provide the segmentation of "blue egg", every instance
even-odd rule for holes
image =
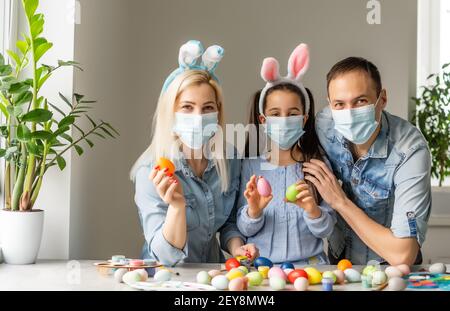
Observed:
[[[295,269],[294,265],[290,262],[286,262],[282,263],[280,267],[282,270],[289,269]]]
[[[260,266],[264,266],[273,267],[273,265],[272,261],[267,258],[263,257],[259,257],[254,260],[254,265],[257,269]]]

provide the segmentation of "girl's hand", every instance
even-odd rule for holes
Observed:
[[[260,195],[257,190],[256,180],[256,176],[254,174],[250,179],[246,186],[246,191],[245,189],[244,195],[247,200],[249,206],[248,210],[248,214],[250,218],[256,218],[260,217],[264,208],[266,207],[273,197],[272,194],[266,197]]]
[[[172,175],[167,175],[167,168],[163,170],[160,169],[158,165],[150,172],[149,178],[153,183],[158,193],[161,198],[165,203],[177,208],[185,208],[185,201],[183,191],[181,185],[176,177]]]
[[[296,205],[305,210],[310,218],[317,218],[321,216],[321,210],[320,210],[308,184],[305,181],[301,180],[296,183],[296,190],[300,192],[296,196],[297,199],[295,203]]]
[[[231,255],[234,257],[241,256],[245,256],[251,260],[256,258],[259,257],[259,249],[252,243],[248,244],[247,244],[237,247],[233,250],[232,249]]]

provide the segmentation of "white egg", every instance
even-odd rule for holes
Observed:
[[[298,277],[294,282],[294,288],[298,291],[306,291],[308,287],[309,284],[308,279],[307,279],[303,277]]]
[[[344,284],[345,282],[345,275],[343,271],[338,269],[339,270],[334,270],[333,273],[335,274],[336,278],[336,282],[339,284]]]
[[[123,276],[126,272],[127,274],[127,269],[123,268],[121,268],[117,269],[114,273],[114,278],[118,283],[122,283],[123,281]]]
[[[344,272],[346,280],[351,283],[360,282],[361,280],[361,274],[356,270],[352,268],[349,268],[344,271]]]
[[[213,277],[211,281],[211,285],[217,289],[220,290],[226,290],[228,287],[229,281],[227,277],[223,275],[218,275],[214,277]]]
[[[403,275],[402,271],[395,266],[387,266],[385,270],[386,275],[390,278],[397,277],[402,277]]]
[[[446,265],[442,263],[434,263],[436,264],[432,264],[429,268],[429,272],[432,273],[441,274],[446,273]]]
[[[197,279],[197,283],[204,284],[210,284],[211,278],[212,277],[208,274],[209,273],[205,271],[201,271],[197,274],[196,281]]]
[[[168,281],[171,279],[171,273],[167,270],[162,269],[162,270],[157,271],[154,276],[154,279],[161,282]]]
[[[400,277],[394,277],[390,279],[388,283],[388,290],[393,291],[401,291],[405,289],[407,285],[405,281],[405,280]]]
[[[380,285],[385,284],[388,278],[385,272],[383,271],[374,271],[372,275],[372,285],[376,286]]]
[[[140,274],[141,278],[141,281],[145,282],[145,280],[146,282],[148,278],[148,274],[146,270],[144,269],[139,269],[135,270],[135,271]]]
[[[283,290],[286,286],[286,281],[282,277],[276,276],[272,276],[269,281],[270,287],[274,290],[278,291],[279,290]]]
[[[128,284],[128,285],[136,283],[141,281],[141,276],[138,272],[134,271],[130,271],[124,274],[122,279],[124,283]]]

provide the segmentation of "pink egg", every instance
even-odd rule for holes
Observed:
[[[245,285],[244,283],[244,279],[242,278],[235,278],[230,281],[228,287],[230,291],[240,291],[244,290]]]
[[[404,264],[401,264],[396,266],[398,270],[399,269],[402,273],[403,275],[407,275],[410,274],[411,270],[410,272],[410,267],[408,265]]]
[[[344,284],[345,282],[345,275],[343,271],[341,270],[334,270],[333,272],[336,277],[336,282],[340,284]]]
[[[257,190],[260,195],[265,197],[269,196],[272,192],[272,189],[269,183],[264,177],[260,176],[257,180]]]
[[[221,271],[219,270],[210,270],[208,273],[211,278],[215,277],[216,276],[221,274]]]
[[[285,273],[281,268],[277,267],[273,267],[269,270],[268,275],[269,279],[275,276],[278,277],[283,278],[281,279],[287,280],[287,277]]]

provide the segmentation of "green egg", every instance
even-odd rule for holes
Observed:
[[[296,188],[296,186],[298,185],[294,184],[290,186],[289,186],[286,191],[286,198],[289,202],[293,202],[297,201],[296,195],[297,196],[299,192]]]
[[[259,272],[251,272],[246,275],[249,281],[249,285],[253,286],[257,286],[261,285],[263,281],[263,277],[261,273]]]

